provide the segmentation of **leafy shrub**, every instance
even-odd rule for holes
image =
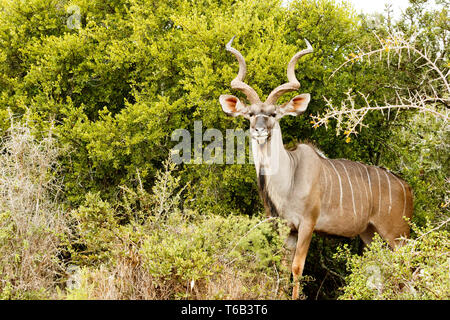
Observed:
[[[84,205],[72,212],[77,221],[75,229],[79,238],[72,242],[72,260],[82,266],[79,286],[69,290],[66,298],[105,298],[124,299],[135,298],[156,299],[193,298],[281,298],[289,294],[289,270],[282,265],[281,261],[285,253],[283,243],[288,229],[279,222],[268,223],[270,219],[232,215],[225,217],[214,214],[200,214],[188,208],[181,209],[180,193],[185,189],[180,187],[180,177],[173,177],[174,163],[165,162],[165,170],[157,173],[157,181],[150,195],[142,189],[133,191],[126,187],[121,208],[114,209],[97,194],[88,196]]]
[[[343,293],[338,299],[392,299],[397,300],[402,299],[442,299],[446,300],[450,298],[450,280],[449,276],[450,260],[450,233],[446,230],[440,230],[430,226],[423,228],[413,228],[419,236],[415,239],[407,239],[405,245],[393,251],[387,245],[378,235],[362,256],[349,255],[345,247],[337,255],[347,260],[347,266],[350,272],[346,279],[346,285],[343,289]]]
[[[405,120],[402,125],[392,129],[392,135],[386,142],[386,147],[392,152],[386,152],[383,157],[383,163],[397,172],[401,172],[403,176],[410,184],[414,192],[414,212],[413,221],[420,226],[424,226],[426,222],[440,219],[448,215],[449,196],[448,191],[448,166],[450,162],[449,147],[449,132],[446,120],[427,113],[418,113]]]

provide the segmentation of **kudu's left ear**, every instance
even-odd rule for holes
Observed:
[[[310,101],[310,94],[300,94],[291,99],[289,102],[279,107],[277,111],[277,117],[281,118],[282,117],[286,115],[289,115],[296,116],[303,113],[306,109]]]
[[[235,117],[240,115],[244,115],[246,114],[248,110],[246,106],[236,97],[232,95],[222,95],[218,98],[221,104],[223,110],[227,115]]]

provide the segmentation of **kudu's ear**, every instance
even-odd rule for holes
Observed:
[[[232,95],[222,95],[218,98],[221,104],[223,110],[227,115],[235,117],[240,115],[244,115],[247,113],[248,109],[238,98]]]
[[[303,113],[306,109],[309,103],[310,99],[310,94],[302,94],[298,95],[293,98],[288,102],[279,107],[277,111],[277,117],[280,118],[286,115],[289,115],[296,116]]]

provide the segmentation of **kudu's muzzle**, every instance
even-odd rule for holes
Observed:
[[[258,143],[259,144],[263,144],[269,139],[270,135],[270,133],[266,121],[267,123],[268,116],[264,115],[258,115],[256,118],[254,129],[252,133],[252,138],[254,138]]]

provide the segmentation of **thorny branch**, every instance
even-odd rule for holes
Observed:
[[[398,63],[397,67],[400,68],[403,52],[407,52],[409,57],[417,57],[413,63],[416,64],[420,63],[419,68],[428,68],[423,72],[428,77],[423,79],[419,88],[420,89],[402,88],[392,83],[392,87],[395,91],[395,95],[396,99],[395,103],[390,103],[385,99],[384,104],[380,105],[376,102],[371,101],[369,95],[358,91],[357,94],[361,97],[364,102],[364,106],[357,106],[355,101],[356,95],[352,93],[352,88],[346,94],[347,96],[340,106],[335,106],[331,99],[324,98],[327,106],[323,114],[312,115],[312,122],[314,128],[321,126],[327,127],[330,120],[336,120],[336,131],[338,135],[343,130],[346,137],[346,142],[350,142],[350,134],[356,134],[364,126],[363,121],[369,111],[375,111],[388,112],[388,117],[393,110],[396,117],[399,110],[404,109],[413,109],[432,114],[442,119],[446,124],[449,120],[450,88],[448,77],[450,71],[446,73],[438,67],[437,61],[443,57],[438,57],[433,61],[427,53],[416,48],[413,40],[408,41],[396,36],[391,36],[386,39],[381,39],[375,34],[379,42],[381,47],[378,49],[367,52],[363,52],[360,48],[360,54],[351,53],[346,61],[333,72],[330,78],[338,71],[345,66],[356,61],[367,59],[368,63],[371,64],[371,58],[375,55],[379,55],[379,60],[383,60],[383,54],[387,53],[386,61],[389,68],[391,63],[391,52],[398,55]],[[437,78],[431,78],[430,73],[437,75]],[[441,109],[439,106],[445,106]]]

